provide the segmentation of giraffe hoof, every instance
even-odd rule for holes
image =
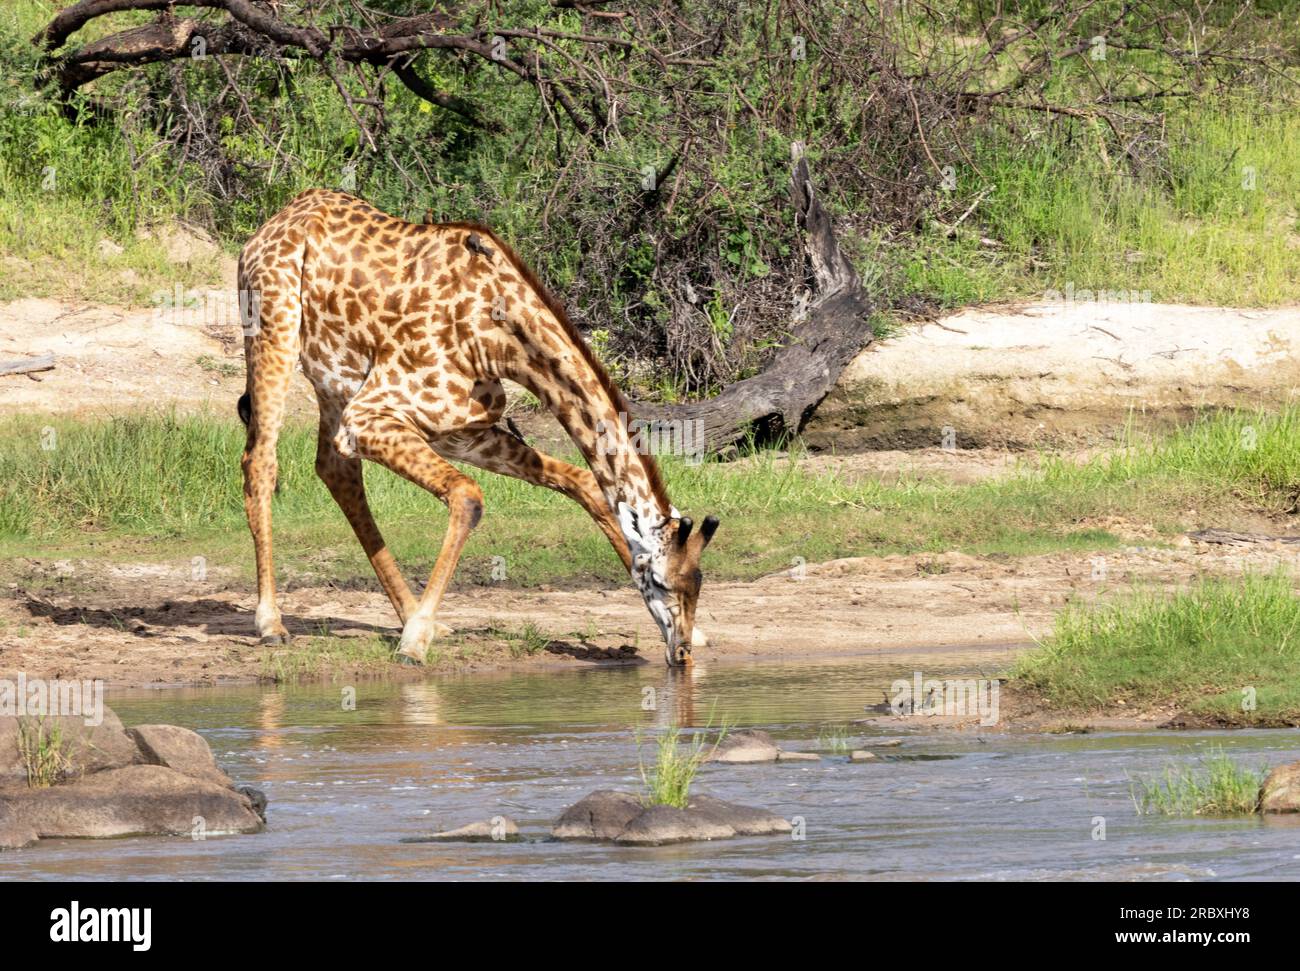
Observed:
[[[408,654],[399,653],[395,655],[395,663],[402,666],[409,666],[418,667],[423,666],[423,662]]]
[[[263,646],[282,646],[287,645],[290,641],[290,635],[286,634],[269,634],[261,637],[259,643]]]

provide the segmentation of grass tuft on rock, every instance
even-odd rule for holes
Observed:
[[[1227,816],[1252,814],[1257,811],[1260,789],[1267,772],[1265,767],[1251,769],[1243,766],[1219,749],[1214,749],[1194,765],[1180,764],[1169,766],[1160,777],[1135,780],[1131,794],[1139,814],[1154,814],[1170,816]]]
[[[19,755],[26,772],[28,787],[33,788],[46,788],[62,780],[72,768],[69,752],[69,742],[63,736],[62,726],[57,720],[47,723],[41,718],[20,718],[18,725],[18,741]]]
[[[680,728],[671,726],[660,734],[656,743],[656,755],[653,767],[648,772],[640,753],[641,746],[638,739],[638,762],[643,785],[642,801],[645,806],[666,805],[683,809],[689,804],[691,785],[700,767],[717,745],[706,748],[705,733],[700,733],[684,747],[680,743]],[[725,734],[725,728],[718,740]]]

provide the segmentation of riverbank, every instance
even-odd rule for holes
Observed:
[[[1070,604],[1106,603],[1138,585],[1177,590],[1207,573],[1231,576],[1274,569],[1294,558],[1286,546],[1262,544],[1240,547],[1188,542],[1178,547],[1128,546],[1105,554],[1057,553],[1012,559],[952,553],[840,559],[750,581],[709,583],[702,596],[698,623],[709,633],[710,646],[697,652],[697,663],[866,657],[878,659],[920,657],[939,678],[955,665],[979,668],[992,678],[1005,672],[1018,652],[1050,633],[1056,615]],[[280,602],[294,640],[288,648],[268,649],[257,644],[252,617],[256,599],[251,585],[217,569],[196,580],[187,561],[153,565],[83,561],[9,561],[0,582],[0,676],[103,678],[113,685],[209,685],[267,680],[420,679],[427,673],[391,663],[397,620],[384,595],[363,585],[286,584]],[[594,667],[632,664],[663,665],[658,634],[630,585],[519,588],[461,584],[449,592],[441,618],[457,632],[435,646],[428,670],[435,672]]]

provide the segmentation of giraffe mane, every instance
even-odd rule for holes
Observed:
[[[617,410],[631,419],[633,414],[630,402],[613,381],[608,372],[570,318],[563,304],[540,279],[530,265],[517,254],[514,249],[489,227],[475,222],[453,222],[440,224],[444,228],[461,229],[485,235],[495,243],[532,290],[541,298],[593,373]],[[673,506],[668,496],[657,461],[651,453],[638,453],[653,495],[664,510],[671,510]]]

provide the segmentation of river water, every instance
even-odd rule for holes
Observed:
[[[385,880],[432,879],[1170,880],[1300,879],[1300,820],[1139,817],[1132,800],[1133,782],[1220,747],[1254,766],[1300,759],[1300,731],[1102,733],[1081,735],[903,734],[901,746],[877,748],[881,762],[854,765],[832,750],[829,729],[862,717],[896,678],[910,678],[919,661],[893,660],[698,665],[688,676],[657,665],[442,678],[421,683],[222,688],[110,692],[109,702],[127,724],[167,722],[199,730],[231,777],[267,792],[270,826],[259,835],[208,838],[133,838],[110,841],[53,840],[0,856],[3,879]],[[762,837],[648,848],[547,842],[549,827],[564,808],[595,788],[639,789],[638,758],[652,761],[655,733],[673,723],[689,728],[762,726],[790,750],[821,750],[823,762],[703,767],[693,790],[803,819],[803,838]],[[401,840],[499,815],[516,818],[526,842],[478,844],[405,843]],[[987,665],[987,656],[944,657],[942,676],[968,675]],[[849,735],[865,748],[884,737],[854,726]]]

